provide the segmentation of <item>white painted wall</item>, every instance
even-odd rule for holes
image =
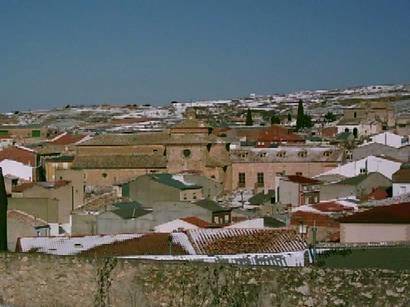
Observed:
[[[0,167],[2,168],[4,176],[5,175],[11,175],[25,180],[32,181],[33,179],[33,167],[29,166],[19,162],[7,159],[0,161]]]
[[[398,148],[408,144],[408,141],[403,138],[404,137],[390,132],[384,132],[372,136],[372,141],[364,144],[377,143],[382,144],[393,147]]]
[[[155,226],[154,229],[155,232],[168,233],[175,231],[179,229],[187,230],[192,229],[198,229],[199,227],[179,219],[177,219],[166,223]]]
[[[401,163],[382,158],[381,157],[369,156],[369,157],[356,161],[350,162],[328,171],[323,173],[317,176],[333,174],[339,174],[346,177],[353,177],[361,174],[361,170],[363,171],[366,167],[366,160],[367,162],[367,169],[368,173],[373,172],[378,172],[382,174],[391,180],[393,173],[400,169]]]
[[[224,228],[265,228],[264,225],[264,219],[262,218],[254,218],[256,219],[252,219],[243,221],[230,225]]]
[[[393,197],[405,194],[410,193],[410,183],[393,183]]]

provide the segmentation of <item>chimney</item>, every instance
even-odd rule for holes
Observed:
[[[4,176],[3,178],[2,168],[0,168],[0,252],[3,251],[8,251],[7,244],[7,195],[5,187]]]

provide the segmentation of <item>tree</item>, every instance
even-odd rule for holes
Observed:
[[[270,120],[271,124],[280,124],[280,119],[278,115],[277,117],[277,115],[273,113]]]
[[[288,122],[291,122],[292,121],[292,117],[291,113],[288,113],[287,118]]]
[[[253,124],[252,114],[250,109],[248,108],[246,116],[246,126],[252,126]]]
[[[304,126],[303,127],[304,121],[304,114],[303,101],[301,100],[299,100],[297,114],[296,129],[297,131],[301,130]]]
[[[303,119],[303,128],[309,128],[313,127],[313,125],[312,121],[311,116],[310,116],[306,114],[304,114]]]
[[[332,122],[336,120],[336,115],[329,111],[329,112],[326,113],[324,117],[326,123],[327,122]]]

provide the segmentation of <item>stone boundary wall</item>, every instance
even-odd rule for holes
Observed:
[[[263,266],[246,266],[185,262],[162,262],[108,258],[94,258],[63,256],[58,257],[39,254],[10,254],[0,254],[0,304],[15,306],[178,306],[357,306],[410,306],[410,272],[368,269],[356,270],[338,270],[309,267],[299,268],[279,268]]]

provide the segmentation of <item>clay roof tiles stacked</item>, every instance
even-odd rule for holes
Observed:
[[[14,147],[9,147],[2,150],[0,150],[0,161],[7,160],[5,159],[16,161],[27,165],[34,166],[36,165],[36,154],[34,151],[20,147],[18,147],[12,146]]]
[[[221,229],[196,229],[187,231],[187,235],[197,254],[202,255],[226,255],[242,253],[275,253],[299,251],[306,249],[306,244],[295,231],[286,229],[264,229],[242,228],[225,228]]]
[[[385,206],[376,207],[365,211],[361,212],[339,219],[339,223],[366,223],[389,224],[410,224],[410,202],[402,203]]]

